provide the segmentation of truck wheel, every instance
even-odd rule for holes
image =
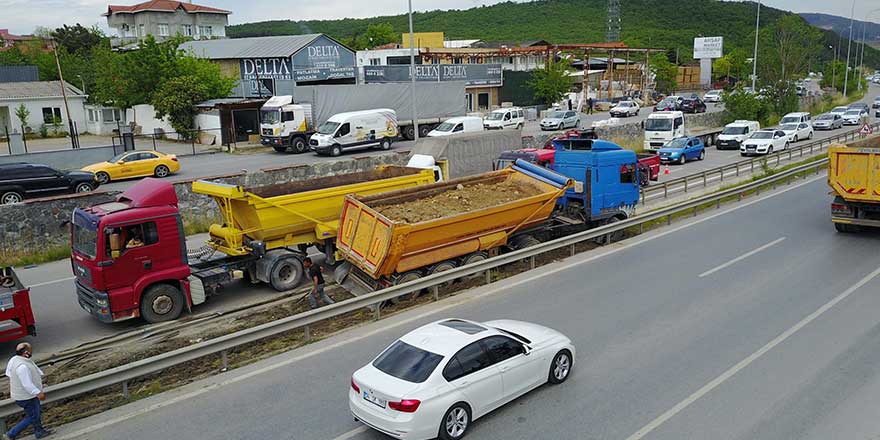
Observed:
[[[380,148],[383,150],[390,150],[391,148],[391,144],[392,144],[391,140],[387,138],[383,138],[380,142]]]
[[[422,124],[424,125],[419,125],[419,137],[422,138],[426,138],[429,132],[432,130],[432,126],[427,124]]]
[[[431,267],[428,272],[430,276],[431,275],[453,269],[457,266],[454,261],[444,261],[439,263],[438,263]],[[440,284],[441,287],[446,287],[452,284],[452,281]]]
[[[607,245],[620,240],[624,238],[624,231],[617,231],[609,234],[604,235],[600,237],[595,238],[594,241],[596,244],[603,245]],[[607,225],[611,225],[619,222],[622,220],[618,217],[611,217],[604,222],[603,226]]]
[[[337,157],[341,155],[342,151],[341,147],[339,145],[335,145],[331,147],[330,154],[333,157]]]
[[[405,126],[401,128],[401,132],[404,138],[408,140],[414,140],[414,134],[415,132],[413,126]]]
[[[298,137],[298,136],[292,139],[291,144],[293,148],[293,153],[300,154],[306,152],[308,148],[305,141],[302,137]]]
[[[417,271],[410,271],[400,274],[394,277],[393,282],[394,285],[398,285],[402,284],[422,278],[422,274]],[[392,304],[397,304],[402,301],[409,299],[414,299],[418,297],[423,292],[419,291],[399,296],[391,299],[390,302]]]
[[[270,285],[277,291],[282,292],[287,291],[292,289],[301,283],[303,278],[304,270],[302,263],[296,256],[290,255],[277,260],[270,271]]]
[[[460,264],[461,266],[470,264],[485,260],[489,258],[489,254],[483,251],[479,251],[468,255],[462,258]],[[471,279],[480,278],[484,276],[485,272],[482,272],[470,275],[462,277],[462,279]]]
[[[140,309],[142,318],[149,323],[155,323],[169,321],[178,318],[182,311],[184,306],[184,298],[179,289],[168,284],[157,284],[148,288],[141,298],[141,302]]]
[[[531,235],[525,234],[527,235],[520,235],[515,237],[510,241],[508,245],[514,250],[519,250],[534,246],[535,246],[541,243],[538,239]]]

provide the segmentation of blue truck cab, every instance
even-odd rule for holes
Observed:
[[[633,214],[640,198],[638,159],[635,152],[626,150],[611,141],[583,139],[578,142],[560,142],[556,147],[552,169],[556,172],[577,181],[575,187],[568,189],[564,195],[557,200],[558,208],[568,215],[595,226],[628,218]]]

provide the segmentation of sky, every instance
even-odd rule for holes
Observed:
[[[407,4],[405,0],[194,0],[195,3],[231,10],[230,24],[279,19],[328,19],[350,17],[367,17],[379,15],[394,15],[406,12]],[[29,34],[38,26],[53,28],[66,24],[80,23],[85,26],[97,25],[107,31],[106,20],[102,15],[110,3],[127,5],[139,3],[144,0],[0,0],[0,28],[9,28],[13,34]],[[852,6],[847,0],[839,2],[824,0],[764,0],[764,4],[774,7],[799,12],[818,12],[849,16],[850,7],[841,7],[841,3]],[[463,9],[496,3],[500,0],[413,0],[414,10]],[[880,6],[879,0],[856,0],[855,17],[862,20],[868,12]],[[880,22],[880,10],[871,16],[873,22]],[[620,2],[625,8],[626,0]]]

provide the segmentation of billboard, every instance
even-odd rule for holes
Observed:
[[[723,41],[723,37],[703,37],[695,38],[694,40],[693,59],[701,59],[718,58],[722,57]]]
[[[366,83],[382,83],[409,82],[413,73],[417,82],[435,82],[464,81],[467,86],[500,86],[503,82],[502,68],[500,64],[427,64],[425,65],[415,65],[413,69],[408,65],[372,66],[364,66],[364,79]]]

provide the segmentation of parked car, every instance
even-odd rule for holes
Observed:
[[[781,119],[780,124],[801,123],[806,123],[810,122],[812,118],[810,113],[806,112],[793,112],[787,114]]]
[[[684,137],[671,140],[658,151],[662,163],[668,163],[672,162],[684,165],[686,161],[694,159],[703,160],[705,157],[705,146],[702,140],[697,137]]]
[[[484,128],[488,130],[495,129],[505,129],[510,128],[521,129],[525,122],[524,113],[522,109],[517,107],[511,107],[509,108],[503,108],[495,110],[489,113],[483,121]]]
[[[872,108],[875,109],[880,109],[880,96],[876,96],[878,97],[875,97],[872,103]]]
[[[863,118],[868,118],[869,114],[868,110],[861,108],[851,108],[842,116],[844,125],[858,125]]]
[[[553,111],[547,114],[547,116],[540,121],[540,126],[541,130],[561,130],[566,128],[577,127],[580,125],[580,118],[576,111],[565,111],[559,110],[557,111]]]
[[[465,436],[474,421],[544,383],[559,384],[568,379],[573,367],[575,350],[570,339],[553,329],[521,321],[501,320],[480,323],[456,319],[449,319],[425,325],[408,333],[393,343],[371,362],[352,374],[348,395],[349,407],[355,419],[380,432],[397,433],[394,437],[419,440],[438,438],[445,440],[458,440]]]
[[[625,100],[620,102],[609,110],[612,117],[623,117],[634,116],[639,114],[639,105],[633,101]]]
[[[62,193],[79,193],[92,191],[98,187],[99,183],[92,172],[74,171],[60,171],[47,165],[26,163],[14,163],[0,164],[0,204],[10,204],[22,202],[26,198],[46,196]]]
[[[718,136],[716,142],[716,149],[720,150],[729,149],[738,150],[742,142],[748,138],[751,134],[760,129],[760,123],[757,121],[743,120],[737,120],[732,123],[726,125],[722,131]]]
[[[789,144],[787,135],[781,130],[776,130],[770,129],[768,130],[760,130],[755,133],[741,145],[740,150],[741,156],[745,156],[757,154],[768,154],[773,152],[787,149]]]
[[[816,130],[831,130],[835,129],[842,128],[843,124],[843,120],[841,115],[836,113],[825,113],[816,117],[813,122],[813,128]]]
[[[722,90],[710,90],[703,96],[703,101],[707,103],[718,103],[722,101]]]
[[[701,113],[706,112],[707,108],[706,104],[699,98],[697,97],[683,98],[680,103],[680,107],[683,112],[690,113]]]
[[[165,154],[157,151],[131,151],[116,155],[105,162],[101,162],[83,167],[82,171],[93,173],[99,183],[106,184],[113,180],[150,176],[163,178],[179,171],[180,165],[176,155]]]
[[[779,129],[783,131],[788,137],[789,142],[794,143],[806,139],[812,139],[813,135],[813,127],[805,122],[799,123],[781,124]]]
[[[484,130],[481,117],[472,116],[466,116],[464,117],[454,117],[449,119],[438,125],[435,129],[428,133],[427,137],[441,137],[461,133],[479,132]]]
[[[849,107],[845,106],[837,106],[832,109],[829,113],[833,114],[837,114],[841,116],[841,117],[845,114]]]
[[[681,104],[682,97],[674,95],[671,95],[666,97],[655,105],[653,108],[653,111],[677,111],[681,110]]]

